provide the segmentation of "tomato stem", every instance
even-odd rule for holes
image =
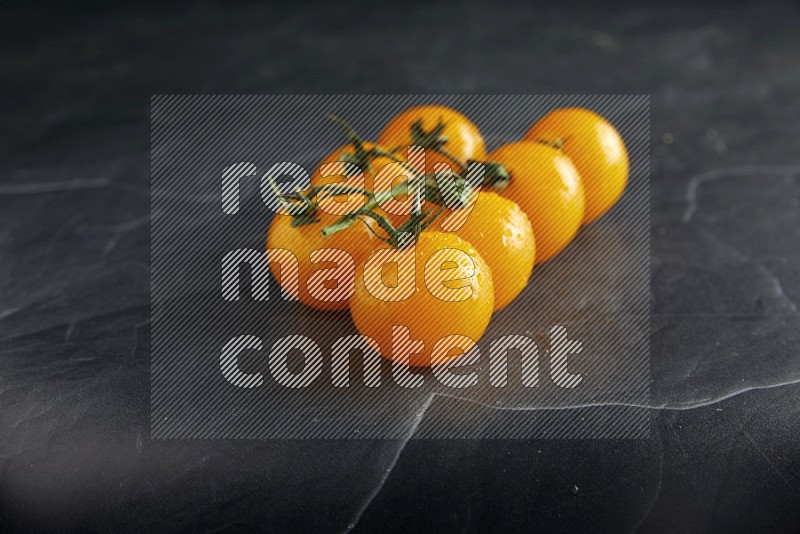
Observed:
[[[386,190],[377,192],[365,188],[336,183],[310,187],[306,192],[298,190],[291,194],[282,194],[273,179],[269,178],[270,185],[283,209],[293,217],[292,226],[299,226],[319,222],[315,216],[321,200],[340,195],[363,195],[368,201],[361,207],[340,217],[337,221],[320,230],[324,238],[351,227],[359,220],[366,224],[365,217],[372,218],[387,235],[382,237],[368,224],[369,229],[379,238],[396,247],[403,247],[412,241],[442,213],[447,205],[453,209],[465,206],[472,194],[472,189],[463,175],[473,161],[463,162],[444,147],[448,138],[442,134],[445,124],[442,117],[433,129],[425,131],[421,120],[414,123],[411,128],[412,141],[416,146],[438,152],[459,166],[459,171],[448,177],[449,181],[442,184],[438,175],[422,173],[396,154],[402,146],[389,151],[377,146],[367,149],[363,138],[342,118],[332,114],[327,117],[341,127],[353,149],[353,154],[345,153],[338,159],[355,165],[363,171],[370,170],[372,162],[379,157],[385,157],[399,164],[411,174],[410,178]],[[414,195],[411,212],[408,219],[396,229],[384,215],[375,210],[387,201],[409,193]],[[500,190],[509,184],[510,176],[504,166],[496,162],[485,162],[484,184]],[[441,206],[438,210],[423,210],[423,199]],[[454,199],[456,206],[449,206]]]
[[[321,230],[322,235],[326,238],[338,232],[345,230],[365,217],[372,218],[386,233],[386,237],[380,235],[367,225],[376,236],[394,247],[401,248],[407,246],[439,216],[446,208],[442,206],[437,210],[422,210],[421,207],[413,212],[407,221],[395,228],[387,218],[375,210],[381,204],[389,199],[402,195],[409,194],[411,184],[406,180],[385,191],[373,193],[369,201],[361,208],[345,215],[335,222]]]
[[[399,163],[405,162],[395,154],[396,150],[391,152],[386,151],[379,147],[375,146],[369,149],[364,148],[366,143],[363,137],[359,135],[353,127],[343,119],[330,113],[327,117],[336,124],[344,131],[349,143],[353,146],[354,152],[351,158],[347,158],[346,161],[356,165],[363,171],[368,171],[372,170],[372,162],[379,157],[387,157]],[[339,161],[345,161],[341,156]]]
[[[483,163],[485,170],[485,172],[483,184],[496,190],[501,190],[507,187],[511,183],[512,177],[509,171],[501,163],[489,161]]]
[[[429,131],[424,130],[422,118],[418,120],[410,126],[410,135],[413,144],[422,148],[434,151],[446,157],[459,167],[458,174],[463,174],[468,170],[470,162],[475,160],[462,161],[445,147],[449,139],[442,133],[446,124],[441,116],[437,124]],[[485,172],[484,185],[497,189],[503,189],[508,186],[511,180],[511,175],[500,162],[477,162],[485,164]],[[398,147],[392,152],[396,152],[403,147]]]
[[[396,231],[386,218],[374,211],[377,208],[383,203],[397,196],[408,194],[408,181],[404,181],[387,190],[375,193],[369,191],[369,199],[366,204],[354,212],[344,215],[336,222],[322,229],[322,233],[323,237],[328,237],[338,232],[346,229],[355,224],[359,215],[369,216],[376,220],[381,227],[391,235]]]

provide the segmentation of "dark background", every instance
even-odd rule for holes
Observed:
[[[0,3],[3,86],[0,173],[0,530],[134,531],[343,531],[355,523],[354,531],[793,532],[800,531],[800,323],[799,216],[800,182],[800,16],[796,2],[681,3],[672,7],[620,2],[591,8],[575,3],[446,4],[442,3],[358,4],[152,3],[48,6]],[[652,440],[428,441],[150,441],[149,436],[149,101],[155,93],[621,93],[651,94],[652,286]]]

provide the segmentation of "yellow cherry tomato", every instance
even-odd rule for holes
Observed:
[[[548,143],[560,144],[563,152],[569,156],[582,178],[586,198],[585,203],[584,223],[589,223],[607,212],[623,194],[629,174],[629,163],[628,156],[623,140],[615,128],[601,116],[586,109],[574,108],[566,108],[553,111],[531,127],[524,139],[531,141],[544,141]]]
[[[476,248],[491,269],[495,295],[494,310],[498,311],[508,305],[525,288],[532,272],[536,255],[536,246],[533,229],[529,220],[525,213],[516,203],[493,192],[480,191],[472,209],[449,211],[441,216],[431,227],[443,231],[453,231]]]
[[[317,309],[330,311],[347,309],[349,299],[353,293],[355,266],[362,262],[377,244],[381,243],[364,224],[360,222],[327,238],[321,236],[321,228],[338,220],[335,216],[317,212],[320,222],[293,227],[291,215],[275,214],[269,229],[267,239],[267,253],[271,272],[276,280],[286,292],[303,303]]]
[[[574,237],[581,225],[584,213],[584,193],[580,175],[568,156],[546,144],[522,141],[500,146],[488,156],[488,160],[502,163],[510,173],[511,181],[507,188],[498,191],[501,195],[514,201],[527,214],[532,226],[536,241],[536,261],[540,263],[549,259],[563,249]]]
[[[484,141],[477,127],[461,113],[444,106],[426,105],[408,109],[394,117],[385,127],[379,137],[378,144],[391,150],[398,148],[398,154],[405,156],[408,146],[412,144],[412,126],[420,120],[422,128],[425,132],[431,132],[441,123],[443,127],[440,134],[446,141],[442,146],[448,153],[464,163],[468,160],[482,160],[485,156],[485,146]],[[426,172],[434,172],[436,163],[446,163],[455,171],[459,170],[451,158],[429,149],[425,153],[425,164]]]
[[[476,249],[456,234],[428,231],[419,235],[413,249],[379,248],[357,269],[355,291],[350,303],[351,314],[359,333],[373,340],[384,357],[415,366],[429,366],[444,363],[458,357],[474,346],[483,334],[491,317],[494,301],[494,289],[490,269]],[[381,266],[395,262],[394,268]]]

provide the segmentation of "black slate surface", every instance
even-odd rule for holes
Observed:
[[[800,19],[796,2],[688,3],[676,8],[627,4],[594,9],[578,6],[408,4],[402,7],[277,4],[93,5],[85,9],[2,5],[3,127],[0,141],[0,530],[134,531],[370,531],[793,532],[800,530],[800,325],[799,214],[800,196]],[[651,440],[411,441],[150,441],[149,436],[149,101],[155,93],[327,93],[640,93],[651,94],[652,281]]]

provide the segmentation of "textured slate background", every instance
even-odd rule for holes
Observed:
[[[800,193],[800,19],[796,2],[686,3],[675,9],[626,3],[594,10],[567,3],[536,7],[521,2],[495,9],[487,5],[407,4],[401,8],[366,4],[349,9],[331,4],[263,6],[244,2],[225,7],[218,3],[117,6],[98,4],[83,9],[1,4],[0,33],[4,79],[0,169],[0,530],[238,530],[405,531],[570,530],[574,532],[756,531],[795,532],[800,528],[800,320],[799,217]],[[153,442],[149,441],[149,99],[155,93],[648,93],[652,95],[652,439],[648,441],[395,441]]]

